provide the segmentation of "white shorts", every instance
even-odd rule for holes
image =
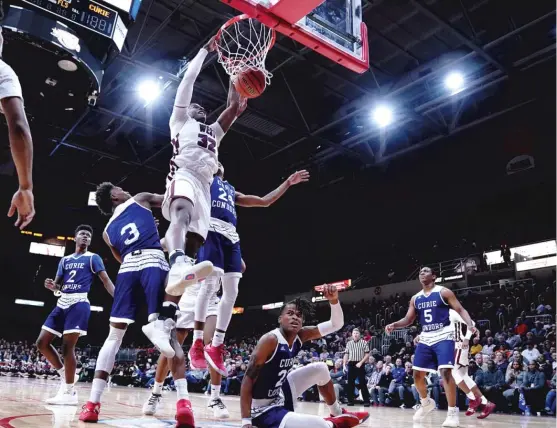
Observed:
[[[470,359],[469,354],[469,349],[464,349],[466,350],[461,349],[462,344],[460,343],[462,342],[456,342],[455,345],[455,368],[464,367],[468,367]]]
[[[188,231],[200,235],[203,239],[207,238],[210,223],[211,203],[210,185],[202,182],[197,177],[186,170],[182,168],[176,171],[173,180],[168,183],[162,206],[162,211],[164,218],[170,221],[170,205],[173,199],[181,198],[185,198],[191,201],[194,206],[190,225]]]
[[[179,305],[179,311],[176,324],[176,328],[183,329],[193,329],[195,320],[195,298],[192,298],[192,296],[187,296],[183,295],[185,296],[180,300]],[[211,316],[217,316],[218,312],[218,305],[219,301],[218,297],[215,296],[210,299],[207,310],[207,318]]]
[[[0,100],[11,97],[17,97],[23,100],[22,89],[18,78],[16,74],[12,68],[6,63],[0,59]],[[3,113],[2,108],[0,103],[0,112]]]

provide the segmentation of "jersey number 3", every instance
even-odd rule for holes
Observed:
[[[125,245],[129,245],[135,242],[139,239],[140,235],[139,231],[135,223],[130,223],[126,225],[121,229],[121,234],[122,236],[127,235],[127,239],[124,242]]]

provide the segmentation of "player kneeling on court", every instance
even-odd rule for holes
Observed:
[[[364,422],[370,415],[366,412],[349,412],[341,408],[337,400],[327,365],[321,362],[312,364],[293,370],[294,361],[304,342],[319,339],[340,329],[344,322],[343,312],[338,299],[338,292],[335,286],[325,285],[323,291],[324,296],[329,300],[331,308],[331,319],[316,326],[302,327],[304,318],[311,315],[312,308],[310,303],[300,298],[284,304],[279,317],[279,327],[263,336],[259,341],[251,356],[247,371],[241,386],[241,411],[243,428],[350,428]],[[313,385],[317,386],[331,412],[331,416],[325,419],[314,415],[294,413],[294,404],[298,396]]]

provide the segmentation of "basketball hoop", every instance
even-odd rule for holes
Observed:
[[[217,33],[215,40],[218,57],[218,62],[221,63],[227,74],[233,78],[239,74],[251,70],[261,70],[265,75],[265,81],[268,86],[273,75],[265,67],[265,62],[268,51],[271,49],[275,42],[276,36],[275,30],[264,25],[255,19],[244,14],[235,17],[226,22]]]

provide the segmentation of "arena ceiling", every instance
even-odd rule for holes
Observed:
[[[547,96],[546,79],[554,79],[555,55],[555,3],[551,1],[501,2],[494,0],[364,0],[364,19],[368,26],[371,64],[369,71],[361,75],[351,72],[281,35],[268,57],[267,66],[274,74],[272,84],[262,97],[250,102],[247,111],[237,122],[222,146],[221,159],[239,175],[255,171],[272,171],[284,175],[300,167],[313,167],[322,172],[334,167],[335,174],[320,174],[323,180],[340,177],[345,171],[381,165],[395,157],[454,135],[461,131],[518,109],[526,108]],[[36,158],[51,165],[63,165],[64,174],[79,174],[91,185],[108,179],[120,183],[148,177],[161,181],[167,172],[171,149],[169,142],[168,121],[180,72],[197,51],[235,11],[217,0],[196,1],[192,0],[163,1],[145,0],[127,39],[124,50],[107,69],[97,106],[68,112],[62,100],[52,99],[40,111],[65,111],[59,114],[34,114],[35,139],[41,141]],[[194,89],[194,100],[204,105],[214,118],[225,107],[227,76],[213,55],[207,61]],[[389,102],[396,111],[395,124],[386,131],[379,130],[370,119],[371,108],[379,102]],[[160,79],[165,87],[162,96],[149,105],[137,97],[137,84],[148,78]],[[467,78],[466,89],[455,96],[443,89],[443,78],[450,70],[460,70]],[[36,97],[41,88],[32,88],[25,93],[28,104]]]

